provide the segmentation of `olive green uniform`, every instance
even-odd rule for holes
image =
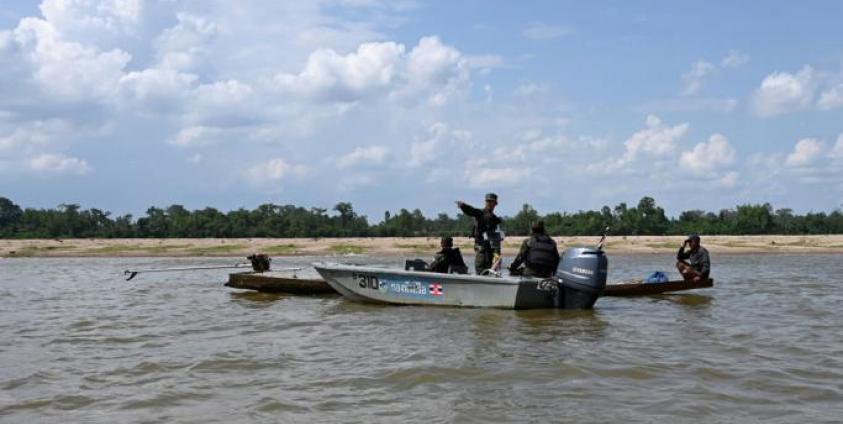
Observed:
[[[462,271],[456,271],[465,273],[465,264],[459,249],[457,248],[448,248],[446,247],[436,253],[434,260],[429,266],[431,271],[441,273],[449,273],[453,268],[462,269]]]
[[[518,254],[512,263],[509,268],[511,274],[515,275],[532,276],[541,277],[545,278],[553,275],[559,260],[558,250],[555,241],[545,234],[534,234],[523,241]],[[532,251],[533,246],[541,243],[542,253],[537,255],[538,252]],[[519,271],[519,267],[523,264],[523,269]],[[534,263],[535,259],[542,263]]]
[[[493,259],[495,254],[500,255],[501,249],[500,240],[496,239],[497,229],[502,220],[487,208],[482,209],[478,209],[466,204],[461,204],[460,208],[463,213],[475,219],[475,226],[472,234],[475,240],[474,248],[475,252],[475,271],[478,275],[485,270],[491,268]]]

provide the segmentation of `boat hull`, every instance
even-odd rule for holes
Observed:
[[[230,274],[228,281],[225,286],[237,289],[253,290],[261,292],[294,294],[299,295],[313,295],[338,294],[335,290],[322,279],[308,278],[301,278],[291,277],[289,273],[272,272],[257,273],[251,272]]]
[[[508,309],[531,309],[564,307],[566,302],[560,302],[559,290],[568,290],[561,289],[555,284],[541,284],[542,280],[533,278],[494,277],[396,270],[372,267],[320,263],[313,266],[331,287],[348,299],[363,302],[412,305],[503,308]]]
[[[624,297],[643,296],[674,292],[713,287],[713,279],[709,279],[698,282],[678,281],[670,281],[662,283],[644,283],[640,282],[611,284],[606,285],[603,294],[605,296],[613,296]]]

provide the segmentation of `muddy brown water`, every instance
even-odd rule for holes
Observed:
[[[142,275],[129,283],[120,279],[123,269],[228,264],[233,258],[69,259],[0,259],[0,422],[228,422],[573,422],[577,423],[634,422],[841,422],[843,418],[843,317],[843,255],[766,255],[714,257],[716,287],[687,294],[636,298],[602,298],[593,311],[521,311],[364,305],[331,296],[301,297],[243,292],[223,287],[226,271]],[[610,280],[642,276],[654,270],[670,270],[671,255],[610,255]],[[275,268],[325,260],[399,265],[401,257],[275,258]]]

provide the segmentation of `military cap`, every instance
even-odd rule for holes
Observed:
[[[453,238],[449,236],[445,236],[441,238],[441,246],[446,247],[453,247]]]
[[[485,196],[485,200],[489,201],[489,200],[497,202],[498,198],[498,196],[494,193],[487,193]]]
[[[700,235],[697,233],[692,233],[688,235],[687,240],[700,240]]]

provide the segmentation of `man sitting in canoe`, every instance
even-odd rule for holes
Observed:
[[[685,281],[697,283],[708,279],[710,271],[710,262],[709,251],[700,245],[700,236],[697,234],[691,234],[683,243],[677,254],[677,268],[682,275]],[[688,252],[685,251],[686,246],[690,247]]]
[[[467,273],[467,267],[465,264],[459,248],[453,248],[453,241],[452,237],[442,237],[440,244],[441,250],[435,254],[435,258],[429,266],[429,269],[434,272],[441,273],[447,273],[451,272],[463,274]]]
[[[554,275],[560,259],[557,246],[555,241],[545,233],[544,221],[538,221],[532,225],[530,237],[524,240],[521,247],[518,255],[508,269],[512,275],[534,276],[544,278]],[[523,264],[523,268],[519,268]]]

